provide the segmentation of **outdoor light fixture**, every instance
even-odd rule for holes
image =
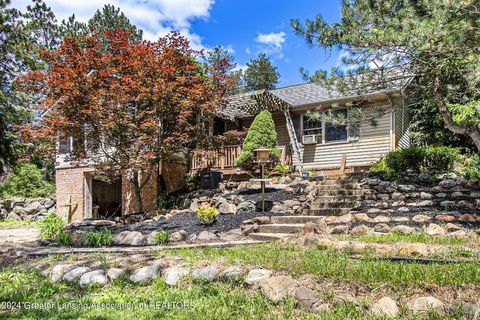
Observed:
[[[255,152],[256,158],[256,162],[260,164],[261,166],[261,179],[256,179],[254,180],[261,183],[261,204],[262,212],[265,212],[265,183],[271,179],[265,179],[264,175],[265,171],[265,164],[270,162],[270,157],[271,149],[261,147],[263,148],[259,148],[252,150]]]

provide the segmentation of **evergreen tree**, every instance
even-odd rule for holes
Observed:
[[[142,39],[143,31],[135,26],[130,21],[119,8],[112,5],[108,4],[103,7],[101,11],[97,10],[93,17],[88,21],[88,27],[92,30],[98,32],[101,38],[104,43],[106,42],[106,38],[103,34],[106,32],[110,32],[119,29],[131,32],[129,39],[131,41],[141,41]]]
[[[216,46],[213,50],[209,51],[207,55],[205,60],[207,66],[208,74],[218,83],[219,79],[226,80],[230,82],[228,86],[228,91],[225,93],[231,94],[238,93],[240,89],[241,70],[234,70],[236,66],[235,59],[233,55],[229,51],[225,49],[221,46]]]
[[[256,58],[251,60],[247,64],[247,68],[244,74],[243,80],[245,84],[246,91],[250,91],[259,90],[263,89],[268,90],[274,89],[279,81],[280,75],[278,71],[277,67],[273,66],[269,58],[264,53],[260,53]]]
[[[25,28],[34,44],[38,46],[39,49],[43,49],[52,50],[56,49],[62,39],[61,28],[58,23],[54,13],[52,11],[42,0],[33,0],[33,5],[27,6],[27,12],[23,15],[27,22],[26,23]]]
[[[254,161],[255,159],[255,154],[254,150],[262,147],[271,149],[271,152],[274,157],[279,157],[279,150],[277,147],[277,134],[275,128],[275,124],[271,114],[268,110],[263,110],[256,116],[249,129],[243,144],[242,150],[235,163],[248,170],[254,169],[255,165]]]
[[[303,24],[293,19],[291,23],[297,33],[305,38],[309,44],[326,48],[337,47],[348,53],[343,62],[351,67],[347,73],[335,67],[329,75],[317,72],[315,76],[327,85],[332,85],[339,91],[353,91],[357,94],[361,94],[370,89],[391,89],[394,84],[409,84],[408,96],[404,95],[405,100],[415,108],[429,107],[433,105],[450,132],[469,138],[480,152],[480,82],[478,63],[480,59],[480,42],[478,5],[474,1],[468,0],[436,1],[422,0],[350,0],[342,2],[342,19],[335,23],[328,23],[320,16],[313,20],[308,20]],[[356,75],[351,77],[341,77],[345,75]]]

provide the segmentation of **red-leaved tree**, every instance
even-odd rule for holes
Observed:
[[[108,46],[97,35],[86,35],[78,39],[66,38],[56,52],[44,52],[43,56],[49,65],[48,70],[32,72],[17,80],[18,84],[27,92],[43,96],[42,102],[36,107],[45,114],[39,121],[24,130],[25,136],[43,143],[43,153],[54,154],[58,135],[73,138],[72,161],[91,160],[99,171],[109,175],[121,175],[129,181],[135,196],[135,211],[143,212],[141,192],[159,162],[180,151],[201,141],[206,141],[204,124],[212,117],[228,89],[235,82],[227,74],[218,71],[212,72],[208,68],[228,68],[224,61],[213,67],[199,62],[203,53],[190,49],[188,40],[176,33],[172,33],[154,42],[145,41],[135,42],[129,41],[129,33],[119,30],[105,34]]]

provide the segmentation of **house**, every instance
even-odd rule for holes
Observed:
[[[278,144],[282,151],[281,162],[302,170],[321,170],[325,172],[350,172],[365,169],[389,151],[409,145],[409,122],[408,109],[395,105],[391,102],[402,95],[398,94],[403,87],[392,84],[388,90],[380,89],[372,89],[362,93],[354,92],[347,94],[332,91],[317,83],[308,83],[270,90],[263,90],[239,94],[229,97],[225,106],[220,111],[220,116],[211,123],[211,134],[221,134],[227,131],[248,128],[259,111],[264,109],[271,110],[277,133]],[[58,214],[69,215],[71,220],[93,219],[101,217],[107,218],[133,212],[132,191],[125,179],[120,178],[113,183],[96,173],[93,165],[87,161],[83,163],[71,163],[66,157],[71,149],[73,143],[68,139],[59,143],[56,167],[57,205]],[[234,145],[211,151],[194,150],[185,158],[180,157],[178,161],[160,164],[142,191],[142,195],[145,211],[154,211],[157,207],[158,197],[162,191],[170,192],[180,189],[183,185],[183,176],[188,171],[197,171],[208,167],[220,170],[226,175],[234,175],[242,171],[236,166],[235,161],[241,151],[241,145]],[[329,122],[329,115],[334,114],[345,121],[337,123]],[[361,110],[361,116],[354,116],[353,110]],[[312,117],[312,110],[317,115]]]

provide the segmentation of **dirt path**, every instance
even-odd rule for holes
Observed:
[[[24,228],[18,228],[4,229],[0,229],[0,245],[9,244],[15,244],[19,243],[32,242],[38,239],[38,230],[34,227],[28,227]]]

